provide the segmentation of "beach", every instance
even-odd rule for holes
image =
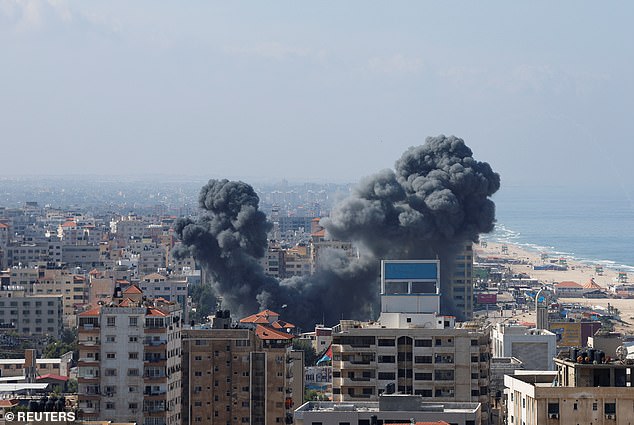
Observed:
[[[592,280],[607,291],[609,285],[615,283],[621,270],[603,266],[603,272],[598,274],[595,265],[580,262],[568,257],[564,257],[568,270],[533,270],[534,266],[551,264],[551,260],[559,262],[560,257],[546,252],[538,252],[527,250],[520,246],[487,241],[485,246],[481,244],[474,247],[475,254],[482,258],[500,258],[508,261],[516,260],[521,263],[508,263],[507,265],[513,274],[525,274],[545,284],[554,284],[567,281],[572,281],[582,285]],[[615,323],[615,331],[629,334],[634,333],[634,299],[612,298],[559,298],[558,302],[576,304],[590,307],[595,306],[607,307],[609,305],[618,309],[623,323]],[[504,321],[513,320],[520,322],[535,322],[534,312],[528,311],[524,313],[520,312],[513,317],[507,312]],[[547,254],[548,258],[542,258],[542,254]]]

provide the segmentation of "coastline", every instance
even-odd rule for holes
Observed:
[[[530,250],[520,245],[510,243],[492,242],[486,239],[486,247],[481,244],[474,245],[474,253],[481,257],[495,257],[510,260],[518,260],[518,263],[507,263],[508,268],[515,274],[523,273],[546,284],[554,284],[566,281],[573,281],[582,285],[587,284],[591,279],[609,293],[608,286],[616,282],[620,270],[603,265],[603,273],[597,273],[595,266],[574,259],[570,257],[565,257],[568,268],[567,270],[534,270],[533,265],[547,264],[552,259],[559,259],[559,256],[551,253],[547,259],[542,259],[541,253]],[[615,331],[627,335],[634,333],[634,299],[620,298],[583,298],[558,298],[559,303],[577,304],[592,308],[599,307],[607,308],[609,306],[619,309],[622,322],[615,323]],[[501,321],[535,322],[535,313],[529,309],[514,316],[505,316]],[[628,272],[628,282],[633,283],[634,275]],[[503,246],[507,247],[503,251]]]

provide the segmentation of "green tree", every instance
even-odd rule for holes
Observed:
[[[294,340],[292,348],[296,350],[304,351],[304,367],[310,366],[314,366],[319,359],[317,354],[311,342],[307,340]]]

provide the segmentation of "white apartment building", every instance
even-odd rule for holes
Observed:
[[[124,299],[120,293],[107,305],[79,314],[79,340],[78,385],[80,417],[86,420],[107,420],[115,422],[135,422],[140,425],[180,425],[181,405],[181,309],[179,304],[143,301],[140,293]]]
[[[487,332],[466,328],[456,328],[455,318],[436,314],[440,309],[440,261],[426,261],[383,261],[381,281],[381,315],[377,322],[343,321],[333,329],[333,400],[337,402],[360,401],[377,401],[381,394],[395,393],[421,395],[424,401],[482,403],[483,423],[488,423],[489,411],[489,340]]]
[[[557,336],[553,333],[544,329],[537,329],[517,324],[509,324],[499,323],[491,330],[492,348],[492,353],[493,357],[514,357],[518,359],[522,362],[525,369],[530,370],[554,370],[554,358],[557,353]]]

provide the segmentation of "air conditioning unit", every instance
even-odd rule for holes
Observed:
[[[616,419],[616,415],[614,414],[607,414],[606,413],[605,418],[609,420],[614,420]]]
[[[550,419],[559,419],[559,414],[557,413],[550,413],[549,416]]]

